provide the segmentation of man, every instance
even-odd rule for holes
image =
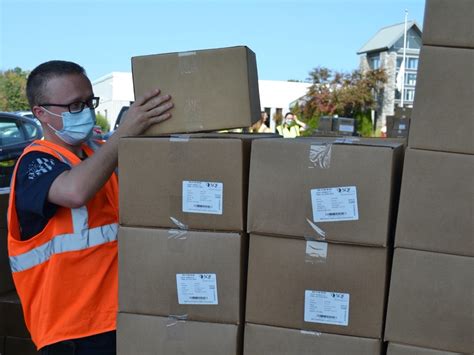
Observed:
[[[305,124],[297,119],[296,115],[290,112],[286,112],[284,119],[281,124],[277,126],[277,132],[285,138],[293,138],[297,137],[301,135],[301,130],[305,130],[306,126]]]
[[[37,141],[25,149],[17,164],[12,180],[8,221],[9,227],[8,246],[13,277],[23,308],[26,324],[37,347],[44,354],[106,355],[115,353],[115,338],[118,284],[117,265],[118,192],[117,167],[119,138],[128,135],[138,135],[151,126],[171,117],[170,110],[173,106],[170,95],[162,95],[159,90],[151,91],[132,105],[121,125],[105,144],[101,145],[91,140],[99,98],[94,97],[91,84],[82,67],[74,63],[62,61],[50,61],[40,65],[30,73],[27,83],[27,96],[33,113],[41,123],[45,140]]]

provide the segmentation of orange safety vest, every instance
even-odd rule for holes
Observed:
[[[8,216],[8,253],[14,281],[22,306],[26,324],[38,349],[63,340],[74,339],[110,331],[116,329],[116,316],[118,305],[117,233],[118,229],[118,180],[115,172],[109,179],[99,192],[84,206],[73,209],[60,207],[41,232],[27,240],[21,240],[15,202],[15,187],[17,163],[12,180]],[[26,149],[19,160],[28,152],[37,151],[50,154],[71,166],[78,165],[82,161],[71,152],[49,141],[36,141]],[[90,142],[81,146],[89,157],[99,147]]]

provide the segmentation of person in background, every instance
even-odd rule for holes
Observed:
[[[267,126],[266,122],[268,118],[268,115],[266,111],[262,111],[260,120],[255,123],[255,124],[251,126],[251,132],[254,133],[272,133],[271,129]]]
[[[118,157],[118,145],[120,137],[139,135],[149,127],[170,118],[173,105],[170,95],[164,95],[158,89],[150,91],[131,105],[125,119],[106,143],[92,139],[96,122],[94,109],[99,105],[99,98],[94,95],[91,83],[82,67],[72,62],[54,60],[41,64],[29,74],[26,90],[31,110],[41,123],[45,140],[37,140],[25,149],[16,166],[12,180],[8,216],[8,253],[14,281],[23,309],[25,321],[33,341],[42,354],[111,355],[116,353],[116,320],[118,296],[117,249],[118,214],[118,181],[116,172]]]
[[[295,114],[287,112],[284,117],[281,124],[277,126],[277,132],[285,138],[294,138],[300,136],[302,131],[306,129],[306,125],[302,122],[298,120]]]

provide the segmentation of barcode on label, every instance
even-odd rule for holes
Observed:
[[[348,213],[342,212],[329,212],[331,213],[326,213],[326,215],[331,216],[345,215]]]
[[[195,299],[200,299],[204,300],[208,299],[208,297],[198,296],[192,296],[188,298]]]
[[[338,317],[333,316],[323,315],[319,315],[316,317],[322,318],[335,319]]]
[[[207,205],[195,204],[194,207],[201,208],[210,208],[213,206]]]

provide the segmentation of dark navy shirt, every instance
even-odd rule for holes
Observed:
[[[49,190],[54,180],[63,172],[71,169],[69,165],[49,154],[42,152],[30,152],[22,157],[17,170],[15,190],[16,201],[16,209],[20,226],[21,239],[26,240],[36,235],[43,230],[50,219],[56,213],[58,206],[48,201],[48,196]]]

